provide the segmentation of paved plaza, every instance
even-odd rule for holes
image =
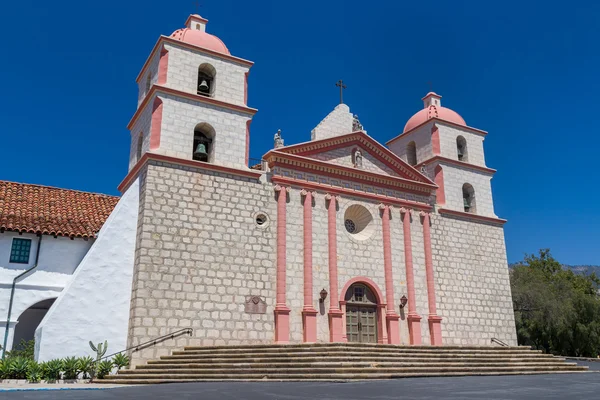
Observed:
[[[0,398],[9,400],[16,399],[59,399],[63,400],[86,399],[92,400],[101,399],[183,399],[222,400],[237,399],[260,400],[304,400],[311,399],[328,400],[341,399],[348,400],[369,399],[373,400],[418,399],[446,399],[450,400],[475,399],[480,400],[531,399],[600,399],[600,375],[594,373],[549,375],[470,377],[446,378],[416,378],[380,381],[369,381],[346,383],[278,383],[274,382],[236,383],[193,383],[93,389],[85,390],[47,390],[8,392],[0,393]],[[600,370],[600,363],[589,363],[591,370]]]

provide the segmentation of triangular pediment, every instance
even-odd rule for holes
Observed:
[[[359,172],[370,173],[409,180],[426,184],[434,184],[430,179],[404,161],[382,145],[362,131],[358,131],[345,135],[278,148],[277,152],[298,156],[308,160],[314,160],[318,162],[323,162],[345,168],[352,168]],[[356,166],[356,153],[357,149],[362,157],[360,166]]]

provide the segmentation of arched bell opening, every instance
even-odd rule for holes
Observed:
[[[213,127],[207,123],[198,123],[194,129],[193,152],[193,160],[199,161],[210,162],[210,163],[214,162],[214,142],[216,133]]]
[[[197,89],[197,94],[210,97],[214,95],[216,79],[216,69],[211,65],[207,63],[204,63],[199,66],[198,70]]]

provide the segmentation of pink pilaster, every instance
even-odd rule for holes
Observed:
[[[403,225],[404,241],[404,246],[406,273],[406,277],[408,297],[408,312],[407,319],[409,331],[410,344],[415,345],[421,345],[421,333],[420,322],[421,318],[416,311],[416,300],[414,282],[414,278],[412,252],[412,245],[410,223],[411,225],[411,215],[412,211],[408,209],[402,208],[401,211]]]
[[[303,336],[304,342],[316,342],[317,338],[317,311],[313,305],[313,286],[312,259],[313,255],[312,244],[312,201],[313,195],[310,191],[302,190],[301,194],[304,198],[303,211],[303,239],[304,247],[303,251],[304,265],[304,285],[303,289],[304,297],[304,304],[302,312],[303,322]]]
[[[437,346],[442,345],[441,320],[436,311],[436,304],[435,287],[433,265],[431,244],[430,221],[430,214],[425,212],[421,212],[420,215],[422,217],[423,225],[423,234],[427,284],[428,300],[429,314],[428,318],[431,342],[432,345]]]
[[[275,343],[285,343],[289,342],[289,316],[290,310],[286,304],[286,214],[287,188],[277,185],[274,190],[278,192],[277,205],[277,260],[276,283],[276,304],[274,312],[275,320]]]
[[[390,207],[381,203],[380,208],[382,212],[383,251],[384,255],[385,285],[387,306],[386,319],[386,325],[388,337],[388,343],[393,344],[400,344],[399,321],[399,315],[395,312],[394,299],[394,285],[392,265],[391,239],[390,234]]]
[[[328,250],[329,272],[330,289],[329,293],[330,299],[330,306],[328,314],[329,319],[330,337],[331,342],[343,342],[343,312],[339,309],[338,296],[337,245],[337,233],[336,229],[337,223],[336,219],[337,197],[333,195],[327,194],[325,198],[327,202],[328,212]]]

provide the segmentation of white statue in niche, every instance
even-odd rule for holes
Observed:
[[[363,157],[361,152],[358,148],[354,153],[354,164],[355,168],[362,168],[363,164]]]
[[[284,141],[281,136],[281,129],[279,129],[274,136],[274,148],[276,149],[282,147],[284,147]]]

